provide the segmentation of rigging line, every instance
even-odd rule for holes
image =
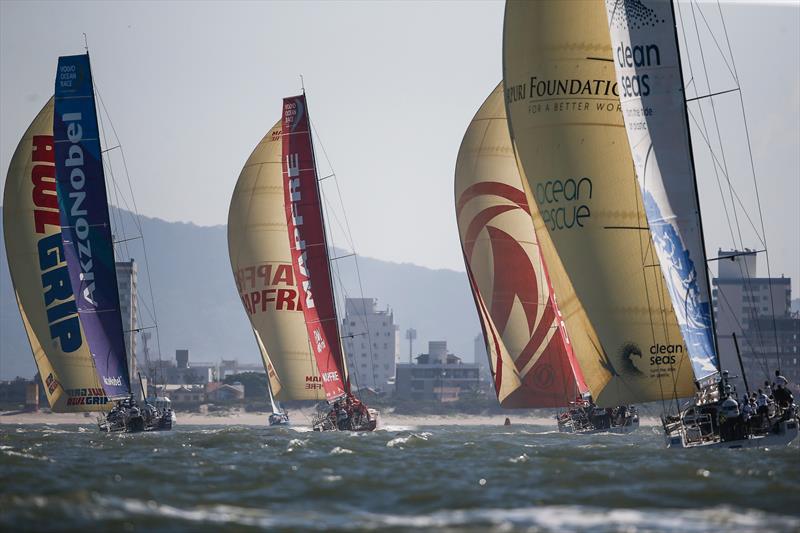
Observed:
[[[733,310],[733,308],[724,291],[720,289],[719,283],[717,289],[717,302],[719,303],[721,297],[727,307],[731,317],[740,331],[742,332],[742,338],[748,345],[757,363],[761,365],[763,371],[767,374],[766,359],[762,356],[763,361],[758,361],[759,352],[754,347],[749,338],[745,333],[743,325],[740,323],[736,314]]]
[[[656,325],[653,319],[653,309],[651,305],[651,299],[650,290],[647,277],[646,261],[652,240],[649,233],[638,233],[638,240],[640,251],[640,258],[642,278],[644,286],[648,311],[648,320],[650,324],[652,342],[655,346],[657,340],[656,331]],[[634,190],[634,196],[638,199],[641,193],[637,176],[637,171],[635,165],[632,161],[633,172],[632,173],[632,183]],[[665,341],[670,345],[669,332],[666,326],[663,309],[659,304],[659,311],[657,315],[663,321],[665,336]],[[662,405],[662,412],[666,412],[665,400],[661,376],[659,375],[658,379],[660,398]],[[636,219],[638,223],[642,222],[641,202],[636,201]],[[677,376],[675,372],[671,372],[671,376],[674,394],[677,396]],[[656,279],[656,294],[655,299],[661,304],[658,284]],[[642,183],[646,183],[647,176],[643,169]],[[647,240],[648,244],[646,248],[643,243],[643,239]],[[642,168],[646,170],[646,163]],[[652,149],[652,145],[647,155]]]
[[[728,183],[729,191],[733,189],[728,168],[727,162],[716,109],[713,98],[709,98],[709,102],[711,107],[713,120],[721,155],[723,166],[723,175],[725,175]],[[710,78],[708,72],[704,49],[701,40],[695,12],[695,1],[690,4],[697,39],[699,45],[698,47],[701,58],[701,63],[708,90],[711,93]],[[741,247],[744,248],[744,242],[738,216],[738,210],[734,209],[733,215]],[[734,205],[733,195],[731,192],[731,204]]]
[[[319,143],[334,178],[333,183],[335,184],[340,206],[342,206],[343,216],[347,232],[347,236],[352,252],[357,254],[352,236],[352,232],[350,226],[344,207],[341,191],[336,173],[331,163],[321,138],[309,117],[309,122],[315,134],[319,140]],[[359,288],[359,292],[363,304],[364,300],[363,282],[361,278],[358,255],[354,255],[354,261]],[[370,363],[372,366],[374,356],[371,344],[368,347],[370,351]],[[365,314],[364,319],[367,332],[370,333],[368,321]],[[373,376],[374,374],[374,366],[373,368]]]
[[[744,249],[744,243],[737,209],[734,200],[734,188],[729,175],[727,163],[715,105],[712,97],[709,101],[711,106],[713,119],[720,150],[720,154],[722,159],[721,170],[726,179],[730,194],[731,206],[733,210],[734,219],[739,239],[739,244],[738,248]],[[691,2],[691,9],[698,46],[701,58],[701,63],[709,93],[711,91],[709,75],[705,59],[705,55],[694,8],[695,2]],[[710,139],[702,106],[700,104],[699,109],[702,122],[706,137]],[[760,324],[756,320],[756,327],[759,345],[763,346],[763,333],[762,335]],[[750,300],[752,303],[752,294],[753,292],[749,272],[747,276],[741,276],[746,280],[750,294]],[[732,236],[733,232],[732,229],[726,203],[723,195],[723,206],[726,212],[726,218],[729,224],[729,229]],[[706,141],[713,158],[719,163],[714,154],[714,150],[711,146],[710,142]],[[691,64],[691,57],[687,49],[687,56]],[[717,168],[714,164],[714,170],[716,176]],[[734,237],[734,247],[737,248]],[[740,273],[742,267],[740,263]],[[739,93],[741,100],[741,91]],[[777,339],[777,331],[776,333],[776,341]],[[746,209],[743,209],[746,214]]]
[[[334,263],[333,267],[328,259],[328,280],[333,293],[334,305],[333,311],[336,319],[335,326],[337,341],[340,357],[336,362],[341,366],[340,371],[348,377],[344,383],[347,389],[347,392],[352,394],[352,387],[350,383],[348,364],[346,353],[343,345],[341,341],[341,333],[338,310],[334,288],[333,272],[338,268],[338,264]],[[331,256],[328,246],[334,246],[332,229],[325,223],[324,210],[324,206],[327,202],[327,199],[319,181],[315,180],[314,185],[318,194],[319,202],[318,210],[323,230],[323,240],[326,246],[324,251],[327,259]],[[316,131],[307,110],[308,122],[311,130],[307,132],[310,144],[315,176],[318,174],[317,167],[316,153],[314,149],[314,144],[312,132]],[[318,142],[324,153],[329,166],[335,175],[331,164],[320,138],[317,133]],[[370,347],[371,358],[372,360],[372,353]],[[327,240],[329,235],[331,240]],[[358,383],[356,385],[358,389]]]
[[[755,234],[763,246],[766,246],[755,224],[749,215],[740,197],[734,188],[731,191],[738,204],[742,209],[745,217],[749,223]],[[735,238],[732,232],[732,226],[728,214],[726,201],[721,183],[717,177],[718,187],[726,214],[726,218],[728,222],[728,228],[731,233],[732,247],[736,248]],[[715,154],[708,138],[706,138],[702,131],[699,131],[701,138],[705,141],[715,165],[715,170],[719,165],[719,170],[722,171],[722,167],[721,163],[717,158]],[[689,114],[697,128],[701,128],[700,124],[690,109]]]
[[[369,329],[368,320],[366,316],[366,309],[364,309],[363,320],[364,329],[367,336],[367,348],[370,355],[369,360],[370,368],[370,372],[372,376],[372,383],[377,386],[375,375],[374,353],[372,349],[372,337]],[[345,311],[343,314],[346,319],[346,302],[349,295],[341,276],[341,269],[337,263],[331,265],[331,266],[336,275],[343,297],[344,295]],[[332,212],[332,208],[324,191],[321,191],[322,199],[328,212]],[[356,371],[356,387],[360,388],[358,372],[358,364],[354,358],[352,363]],[[331,244],[334,244],[331,235]],[[366,379],[368,384],[371,379]],[[355,253],[349,255],[355,256]]]
[[[702,127],[698,122],[688,105],[686,105],[687,115],[691,116],[698,128],[700,135],[704,140],[715,163],[712,166],[717,184],[719,193],[722,200],[727,222],[727,227],[730,233],[731,241],[735,249],[736,246],[735,237],[733,233],[732,226],[727,208],[727,203],[718,171],[717,164],[719,164],[719,169],[722,170],[722,164],[717,160],[716,155],[710,141],[705,121],[702,105],[698,105],[702,123]],[[688,42],[688,38],[680,3],[677,6],[680,17],[681,33],[683,37],[684,45],[690,76],[694,81],[693,64]],[[699,92],[695,84],[695,93]],[[687,128],[691,127],[687,123]]]
[[[731,203],[734,209],[733,213],[739,239],[740,247],[744,250],[744,243],[738,215],[738,211],[735,207],[735,203],[733,200],[733,190],[734,188],[729,176],[726,158],[715,105],[712,97],[709,101],[712,109],[713,119],[720,148],[720,152],[722,157],[723,169],[723,174],[726,178],[731,198]],[[710,79],[708,73],[703,46],[700,37],[694,5],[694,1],[691,5],[693,18],[701,56],[701,61],[708,89],[711,90],[710,85]],[[758,342],[763,348],[764,344],[763,336],[760,325],[756,320],[756,327],[758,335]],[[746,280],[750,294],[749,298],[751,303],[753,291],[749,271],[746,277],[742,276]],[[740,263],[739,268],[743,275],[741,262]],[[777,350],[777,331],[776,333],[776,352]],[[746,263],[744,265],[745,270],[748,270]],[[762,232],[766,238],[762,225]],[[766,249],[766,243],[763,239],[764,244]],[[702,115],[702,106],[701,108],[701,117]],[[750,308],[752,314],[752,307],[748,307]],[[746,209],[742,209],[746,212]]]
[[[692,102],[701,100],[708,99],[718,96],[730,93],[740,91],[740,87],[736,87],[738,88],[724,90],[709,94],[701,95],[691,98],[686,99],[686,102]]]
[[[113,166],[109,158],[105,158],[101,157],[101,165],[107,169],[107,174],[111,177],[112,188],[116,201],[116,205],[120,205],[120,192],[115,178]],[[109,209],[111,218],[114,222],[114,224],[124,237],[126,233],[124,223],[121,219],[120,214],[116,209]],[[103,145],[108,146],[105,124],[101,113],[97,113],[97,117],[101,135],[103,140]],[[96,100],[100,102],[100,90],[95,78],[93,88],[96,95]],[[125,246],[125,255],[129,258],[131,254],[126,243]],[[109,193],[108,188],[106,188],[107,204]],[[101,148],[101,153],[105,152]],[[118,142],[117,147],[120,147]]]
[[[775,319],[775,314],[774,299],[771,278],[772,280],[768,248],[766,244],[766,234],[760,198],[760,194],[758,186],[752,149],[742,92],[740,89],[739,93],[740,107],[743,120],[750,165],[756,196],[757,204],[763,237],[762,242],[764,243],[766,263],[769,282],[768,283],[770,298],[776,353],[779,366],[781,365],[781,359],[777,333],[777,325]],[[727,45],[731,58],[731,62],[738,84],[738,70],[736,69],[735,62],[727,30],[727,26],[718,0],[717,4]]]
[[[650,306],[650,298],[649,289],[647,283],[647,272],[645,268],[641,268],[642,275],[648,309],[648,318],[650,323],[652,339],[653,344],[656,344],[655,326],[653,322],[652,310]],[[632,181],[634,192],[634,197],[638,199],[639,185],[637,179],[637,170],[632,160],[631,165],[633,166]],[[639,233],[637,239],[640,250],[640,262],[642,266],[646,263],[646,253],[642,241],[642,233]],[[636,205],[636,219],[640,224],[642,219],[640,208],[640,204],[637,200]],[[645,174],[642,178],[642,182],[646,183],[646,171],[642,170]],[[646,168],[646,163],[642,168]]]
[[[133,191],[124,151],[121,147],[120,151],[124,172],[128,185],[131,196],[131,199],[136,215],[134,222],[142,236],[142,247],[148,284],[149,295],[151,300],[153,317],[156,324],[155,330],[156,336],[156,344],[159,363],[161,363],[162,359],[160,341],[160,331],[159,331],[153,290],[146,243],[142,229],[141,218]],[[122,144],[117,133],[112,120],[98,91],[98,99],[107,117],[113,133],[119,144]]]
[[[712,167],[720,196],[722,200],[728,228],[730,235],[732,246],[736,248],[736,240],[733,231],[733,225],[730,219],[729,212],[727,208],[727,200],[724,193],[719,175],[720,170],[724,175],[723,165],[718,159],[710,139],[702,105],[698,104],[698,110],[700,114],[702,125],[699,122],[686,104],[687,115],[691,116],[697,126],[699,133],[706,143],[710,154],[715,163]],[[694,80],[692,57],[688,43],[687,31],[685,26],[680,4],[678,4],[678,11],[681,16],[681,27],[690,74]],[[730,186],[730,181],[727,175],[725,176]],[[697,85],[694,92],[698,93]],[[688,124],[686,128],[691,128]]]
[[[735,74],[727,60],[727,59],[717,40],[715,35],[702,11],[701,7],[698,3],[698,11],[705,24],[709,34],[714,42],[726,66],[736,82],[738,87],[739,83],[738,76]],[[731,64],[733,61],[733,56],[732,51],[729,46],[728,52],[731,58]],[[724,20],[720,10],[720,18],[724,26]]]

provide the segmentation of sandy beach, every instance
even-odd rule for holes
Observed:
[[[380,412],[379,427],[391,427],[396,428],[422,426],[445,426],[502,425],[507,415],[513,424],[548,425],[556,426],[554,420],[550,418],[531,414],[510,412],[506,415],[447,415],[431,416],[396,415],[390,412]],[[222,413],[203,414],[177,411],[178,425],[195,426],[266,426],[267,412],[246,412],[242,410],[233,410]],[[48,409],[37,412],[0,411],[0,425],[73,424],[94,424],[96,416],[94,413],[52,413]],[[289,412],[293,425],[299,427],[310,426],[313,409],[296,409]],[[642,426],[657,424],[657,420],[643,417],[641,421]]]

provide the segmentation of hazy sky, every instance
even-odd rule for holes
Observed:
[[[363,255],[438,268],[463,269],[453,207],[453,171],[459,144],[472,115],[501,77],[502,2],[174,2],[24,2],[0,1],[0,162],[3,184],[9,159],[27,125],[52,92],[57,56],[83,52],[83,32],[87,32],[96,82],[124,147],[141,214],[202,225],[225,224],[231,193],[242,166],[255,145],[279,117],[281,98],[300,91],[299,74],[304,74],[311,116],[339,178],[358,250]],[[793,2],[776,6],[723,5],[746,105],[774,274],[786,273],[800,283],[800,208],[800,108],[800,6]],[[709,251],[733,245],[709,166],[699,175]],[[741,189],[742,202],[752,208],[752,191]],[[703,4],[709,15],[716,13],[716,4]],[[746,163],[731,161],[731,168],[746,169]],[[745,234],[744,242],[756,248],[761,246]],[[734,148],[731,159],[743,152]]]

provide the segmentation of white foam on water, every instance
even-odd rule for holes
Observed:
[[[308,442],[308,440],[297,439],[293,439],[289,441],[286,452],[292,452],[298,448],[302,448],[306,446]]]
[[[674,533],[704,533],[708,531],[736,531],[740,533],[760,533],[764,531],[796,531],[800,526],[800,519],[750,510],[741,511],[728,507],[716,507],[701,509],[612,509],[584,506],[554,505],[536,507],[446,510],[416,515],[407,515],[360,512],[344,514],[288,511],[284,513],[277,513],[258,508],[218,505],[183,508],[142,500],[93,494],[92,501],[80,506],[79,512],[90,513],[95,520],[125,518],[129,520],[137,516],[161,517],[198,524],[218,524],[270,528],[317,530],[346,527],[351,530],[372,531],[388,527],[428,531],[437,528],[489,530],[502,531],[522,528],[550,532],[640,531]],[[341,480],[340,476],[326,475],[322,480],[333,483]],[[47,505],[47,501],[35,502],[35,498],[28,501],[40,507]]]
[[[390,448],[395,448],[404,449],[404,446],[412,445],[416,442],[426,442],[432,434],[427,432],[423,432],[421,433],[412,433],[408,435],[396,437],[387,442],[386,446]]]
[[[345,455],[351,454],[355,453],[351,450],[337,446],[330,451],[330,455]]]
[[[383,526],[422,529],[476,527],[496,529],[503,531],[523,527],[552,532],[625,531],[651,531],[675,533],[704,533],[708,531],[733,530],[742,533],[760,533],[768,529],[779,531],[792,531],[800,527],[800,520],[792,517],[769,515],[756,511],[738,512],[732,508],[721,507],[698,510],[675,509],[665,510],[621,509],[612,510],[579,506],[543,506],[526,508],[440,511],[424,515],[409,516],[399,515],[371,515],[371,520]]]

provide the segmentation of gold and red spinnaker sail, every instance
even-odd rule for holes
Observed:
[[[255,148],[242,169],[232,196],[228,218],[228,242],[230,259],[235,281],[243,306],[253,328],[257,344],[270,381],[271,392],[279,400],[320,400],[325,398],[320,375],[308,341],[303,310],[303,306],[292,265],[289,237],[284,207],[284,188],[282,176],[282,146],[281,121],[277,121]]]
[[[304,95],[285,98],[283,102],[282,138],[283,142],[283,175],[285,214],[291,251],[292,264],[306,325],[308,338],[315,357],[327,399],[331,401],[351,391],[338,326],[319,187],[317,179],[306,99]]]
[[[3,199],[4,236],[10,272],[20,313],[51,409],[56,412],[104,411],[110,409],[110,403],[96,372],[95,367],[78,314],[64,254],[55,177],[55,151],[53,143],[53,124],[54,100],[50,99],[32,122],[13,154],[7,176]]]
[[[507,128],[501,83],[484,102],[467,129],[458,154],[455,176],[455,194],[457,218],[467,272],[481,323],[498,398],[503,407],[522,408],[566,406],[578,396],[588,390],[560,313],[537,238],[527,199],[523,190]]]

